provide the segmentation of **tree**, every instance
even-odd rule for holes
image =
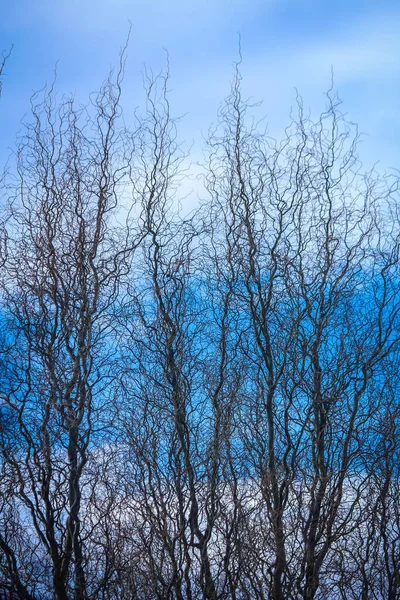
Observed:
[[[8,53],[3,53],[1,57],[0,64],[0,94],[1,96],[2,86],[2,79],[1,79],[3,74],[4,68],[6,64],[7,59],[11,56],[12,47]]]
[[[2,272],[2,310],[4,331],[2,349],[2,403],[13,428],[2,427],[2,456],[8,475],[15,483],[14,496],[15,510],[28,516],[32,534],[22,555],[13,560],[11,577],[20,586],[19,570],[22,564],[36,561],[30,586],[37,593],[52,589],[59,599],[67,599],[72,590],[76,599],[87,598],[92,584],[87,578],[82,510],[91,492],[90,483],[83,478],[89,456],[113,417],[109,408],[113,385],[114,350],[106,336],[111,326],[110,311],[118,292],[119,276],[127,267],[130,239],[121,240],[119,228],[112,223],[120,208],[120,191],[129,172],[129,147],[117,127],[124,55],[114,82],[111,75],[92,102],[94,117],[74,107],[72,100],[66,99],[56,106],[52,87],[42,101],[32,98],[33,123],[28,125],[17,154],[18,183],[12,190],[5,233]],[[44,584],[51,571],[52,585]]]
[[[110,76],[87,109],[77,109],[69,98],[58,103],[52,86],[43,99],[32,98],[32,120],[17,152],[17,180],[9,180],[2,229],[0,430],[1,478],[0,581],[3,588],[24,598],[86,599],[279,600],[399,597],[400,517],[398,498],[399,357],[400,337],[398,178],[363,172],[357,157],[358,134],[340,112],[340,102],[330,89],[325,112],[315,121],[304,114],[301,102],[283,141],[277,144],[248,117],[250,108],[242,99],[239,69],[208,140],[204,172],[204,199],[195,212],[182,218],[179,207],[183,157],[168,99],[168,75],[146,80],[146,110],[130,130],[121,118],[120,100],[124,53],[117,74]]]

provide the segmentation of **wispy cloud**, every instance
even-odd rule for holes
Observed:
[[[58,85],[62,92],[74,91],[82,99],[99,84],[108,67],[117,57],[128,30],[128,19],[133,23],[125,84],[128,109],[139,102],[141,82],[140,71],[145,62],[157,71],[165,62],[164,46],[169,50],[172,76],[171,80],[173,108],[177,114],[188,113],[182,125],[184,137],[190,140],[204,131],[229,88],[233,62],[238,55],[238,31],[242,33],[244,92],[264,102],[263,108],[272,129],[279,132],[286,122],[289,109],[294,100],[294,87],[298,88],[307,103],[317,110],[323,105],[323,93],[330,84],[330,73],[333,66],[336,84],[352,119],[360,122],[362,130],[370,132],[370,155],[375,152],[393,164],[398,153],[393,133],[400,125],[396,101],[400,91],[400,40],[399,36],[400,10],[397,1],[383,0],[378,4],[370,0],[336,1],[335,10],[324,0],[190,0],[95,0],[62,2],[22,0],[3,4],[0,16],[0,40],[4,48],[14,42],[15,50],[7,68],[8,76],[0,111],[0,123],[3,143],[10,144],[19,120],[27,108],[29,95],[51,77],[55,61],[60,59]]]

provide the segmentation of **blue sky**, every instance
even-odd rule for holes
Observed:
[[[79,101],[86,101],[88,93],[96,89],[112,64],[116,62],[131,20],[132,30],[125,81],[124,104],[126,112],[141,104],[142,98],[141,72],[145,63],[157,72],[165,62],[164,47],[169,53],[171,72],[171,101],[174,115],[186,115],[182,122],[181,137],[188,142],[200,140],[229,89],[233,63],[237,56],[239,31],[242,39],[244,87],[246,93],[263,102],[263,108],[271,133],[279,136],[288,120],[289,107],[294,103],[295,86],[313,111],[321,110],[324,100],[323,93],[329,86],[332,66],[338,92],[344,102],[343,109],[366,135],[361,148],[361,155],[367,165],[379,160],[382,167],[399,168],[400,122],[400,1],[339,0],[168,0],[0,0],[0,49],[15,45],[7,66],[0,108],[0,157],[6,156],[8,146],[12,147],[23,116],[28,111],[30,94],[52,79],[54,64],[58,61],[58,90],[62,93],[74,92]]]

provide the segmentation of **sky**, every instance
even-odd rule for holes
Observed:
[[[180,139],[196,145],[216,117],[217,109],[229,91],[234,63],[238,56],[238,37],[240,33],[243,58],[242,68],[244,93],[260,102],[272,135],[280,137],[295,99],[296,87],[313,114],[323,108],[333,69],[335,86],[343,102],[342,108],[350,120],[358,123],[364,135],[359,154],[368,168],[377,161],[386,170],[399,168],[400,124],[400,2],[396,0],[197,0],[0,0],[0,50],[14,47],[7,63],[0,103],[0,160],[11,151],[25,115],[29,114],[29,97],[51,80],[57,60],[57,88],[60,94],[74,93],[79,102],[86,103],[89,93],[97,89],[111,66],[117,64],[119,51],[132,24],[124,86],[124,111],[128,112],[143,104],[142,73],[145,65],[156,72],[165,66],[165,50],[168,51],[171,75],[170,85],[172,113],[177,116],[185,115],[180,126]]]

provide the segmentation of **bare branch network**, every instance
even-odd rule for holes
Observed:
[[[192,215],[183,217],[178,209],[183,157],[167,98],[167,78],[148,80],[145,116],[129,131],[120,114],[123,56],[118,71],[108,78],[87,109],[78,109],[72,100],[57,101],[53,89],[32,99],[32,117],[18,146],[16,175],[3,182],[0,238],[0,597],[27,600],[313,600],[396,600],[400,599],[399,358],[400,343],[399,178],[363,172],[357,157],[357,132],[342,116],[335,94],[328,92],[326,110],[316,122],[303,113],[301,103],[282,143],[275,143],[252,123],[242,97],[239,71],[206,144],[204,171],[205,197]]]

